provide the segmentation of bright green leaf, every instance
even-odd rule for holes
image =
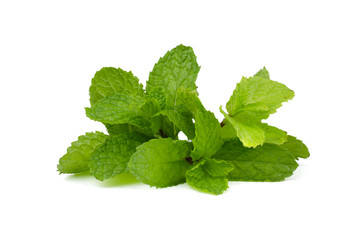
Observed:
[[[280,145],[286,142],[288,138],[288,136],[286,132],[282,130],[264,123],[263,124],[262,122],[261,127],[264,131],[265,137],[264,143],[270,143]]]
[[[192,90],[196,90],[195,82],[200,68],[197,63],[195,55],[192,48],[180,45],[165,54],[165,56],[159,59],[158,63],[156,63],[152,71],[149,76],[149,80],[147,81],[146,90],[148,94],[154,88],[160,87],[164,89],[165,92],[166,106],[168,108],[176,105],[177,99],[178,98],[177,93],[179,88],[183,87]]]
[[[149,127],[150,123],[144,118],[142,113],[141,108],[144,104],[144,99],[135,95],[122,94],[119,93],[112,95],[100,100],[94,104],[91,108],[86,108],[86,115],[91,119],[105,123],[112,124],[121,124],[128,123],[136,126],[146,131]]]
[[[187,113],[189,112],[184,112],[177,109],[166,109],[164,110],[163,110],[153,117],[155,122],[156,121],[160,122],[160,121],[156,119],[159,119],[160,115],[166,116],[172,123],[174,123],[177,128],[184,132],[186,136],[190,139],[193,139],[195,136],[195,129],[191,114]],[[156,127],[160,129],[160,126]]]
[[[84,172],[89,170],[89,160],[92,154],[97,147],[105,142],[108,136],[100,132],[91,132],[84,135],[79,136],[77,141],[72,142],[70,147],[67,149],[67,153],[62,157],[60,158],[58,166],[58,171],[61,173],[75,173]]]
[[[193,144],[194,148],[191,154],[192,160],[197,160],[203,157],[210,157],[219,150],[223,143],[221,128],[220,124],[212,112],[208,111],[200,111],[195,118],[195,126],[196,136],[193,140]]]
[[[173,140],[169,138],[163,138],[161,139],[153,139],[137,147],[137,150],[131,158],[128,164],[130,171],[137,179],[150,186],[163,187],[167,187],[177,185],[185,182],[185,175],[187,168],[191,165],[185,160],[190,154],[193,145],[187,141]]]
[[[117,135],[128,132],[142,132],[140,129],[133,125],[129,124],[104,124],[106,127],[107,131],[109,134],[110,135]]]
[[[127,72],[119,68],[108,67],[104,67],[96,73],[93,79],[92,78],[92,83],[89,90],[90,95],[90,99],[91,105],[104,98],[108,96],[112,95],[116,93],[125,93],[129,95],[136,95],[143,96],[144,92],[142,84],[139,83],[139,79],[132,74],[132,72]]]
[[[153,116],[159,112],[161,111],[159,102],[155,99],[146,99],[144,104],[141,106],[140,111],[141,115],[146,119],[150,121]]]
[[[242,111],[246,111],[258,113],[258,117],[262,117],[260,118],[263,119],[267,118],[269,114],[276,112],[276,109],[282,106],[282,103],[287,101],[293,98],[294,92],[286,87],[284,84],[280,83],[258,76],[247,78],[243,77],[241,81],[237,85],[231,97],[226,106],[229,115],[233,117]]]
[[[145,142],[150,138],[143,134],[135,132],[127,132],[118,135],[112,136],[107,139],[105,143],[97,147],[91,156],[89,163],[90,173],[95,176],[99,180],[103,180],[115,176],[124,172],[127,166],[127,163],[136,150],[136,147]]]
[[[246,121],[245,122],[243,118],[234,118],[225,113],[221,107],[220,110],[228,121],[231,126],[235,129],[236,134],[245,147],[256,147],[263,144],[265,140],[265,133],[258,122],[251,122],[246,119]],[[231,134],[232,130],[228,129],[228,134]],[[225,132],[224,132],[225,136],[227,133]]]
[[[231,129],[231,125],[235,130],[236,134],[245,147],[254,147],[261,145],[265,142],[270,143],[282,144],[286,139],[286,135],[282,130],[262,124],[260,120],[268,118],[269,115],[273,113],[286,101],[293,98],[294,92],[282,84],[269,79],[269,73],[264,67],[253,77],[247,78],[243,77],[241,81],[237,85],[231,97],[226,106],[228,113],[227,115],[222,109],[220,109],[229,125],[226,130],[223,130],[223,136],[229,138],[235,133]]]
[[[187,171],[186,176],[186,180],[189,185],[193,187],[202,191],[214,194],[220,194],[224,192],[228,187],[228,181],[227,177],[228,173],[232,171],[234,167],[233,164],[223,161],[214,159],[206,158],[195,164],[192,168]]]
[[[187,89],[183,88],[180,88],[178,91],[178,95],[179,97],[177,102],[178,106],[184,109],[187,109],[192,115],[195,118],[198,113],[201,112],[206,111],[201,101],[200,100],[196,91],[191,91]]]
[[[302,158],[307,159],[310,155],[309,151],[306,145],[300,140],[295,137],[289,135],[286,142],[282,145],[280,146],[290,153],[296,158],[294,159]]]
[[[191,155],[194,161],[202,158],[203,157],[210,157],[222,146],[223,142],[221,127],[219,122],[213,113],[205,109],[197,95],[195,91],[189,91],[185,89],[180,89],[179,92],[180,94],[179,103],[190,111],[195,120],[195,138],[192,140],[194,148]]]
[[[306,157],[308,152],[305,150],[306,146],[300,141],[293,137],[289,136],[288,141],[281,145],[269,144],[267,143],[254,149],[243,147],[240,143],[238,139],[234,139],[227,141],[217,153],[212,157],[221,158],[226,161],[233,164],[235,167],[233,171],[229,173],[228,180],[241,181],[280,181],[292,175],[298,165],[295,160],[298,156],[302,156]]]
[[[270,79],[270,77],[269,73],[265,67],[264,68],[259,70],[254,76],[255,77],[261,77],[266,79]]]
[[[169,137],[173,139],[177,139],[178,138],[178,134],[180,131],[178,127],[165,115],[161,114],[157,114],[152,117],[151,122],[151,127],[152,131],[155,135],[160,137],[165,138]]]
[[[150,99],[154,99],[158,102],[161,109],[164,109],[166,104],[166,95],[164,89],[165,88],[159,87],[152,87],[147,93],[147,98]]]

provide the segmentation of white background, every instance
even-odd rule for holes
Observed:
[[[0,126],[1,130],[0,185],[0,239],[11,239],[280,239],[363,239],[362,226],[363,221],[362,196],[362,112],[363,18],[361,1],[226,1],[155,1],[9,1],[0,2]],[[265,65],[269,71],[272,79],[282,82],[295,91],[296,97],[281,108],[267,121],[304,140],[310,150],[311,158],[300,161],[300,166],[293,176],[283,182],[267,183],[232,182],[228,191],[219,196],[204,194],[190,188],[187,184],[165,189],[155,189],[126,178],[120,180],[130,183],[119,184],[120,179],[100,182],[87,176],[75,176],[57,175],[56,164],[72,141],[87,131],[104,130],[103,126],[86,118],[84,108],[89,106],[88,88],[95,72],[106,65],[132,71],[144,84],[155,62],[169,50],[181,43],[192,46],[202,67],[197,82],[200,97],[208,110],[214,111],[218,119],[223,120],[218,108],[226,103],[240,77],[252,75]]]

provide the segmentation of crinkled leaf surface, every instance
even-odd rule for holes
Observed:
[[[119,124],[128,123],[136,126],[144,130],[148,128],[150,124],[143,116],[141,108],[145,103],[144,99],[138,96],[134,95],[130,95],[122,93],[116,93],[100,100],[94,104],[93,104],[91,108],[86,108],[86,114],[90,119],[101,122],[111,124]]]
[[[200,67],[196,61],[196,57],[194,53],[192,48],[186,46],[180,45],[175,48],[167,52],[164,57],[160,58],[158,62],[155,65],[152,71],[149,76],[149,80],[147,81],[146,88],[148,94],[154,88],[160,87],[164,89],[165,92],[166,106],[168,108],[176,105],[177,100],[178,96],[178,89],[182,87],[192,90],[196,90],[196,86],[195,83]]]
[[[161,109],[164,109],[166,104],[166,95],[164,89],[161,87],[152,87],[147,93],[146,97],[149,99],[154,99],[158,102]]]
[[[150,186],[163,187],[167,187],[177,185],[185,182],[185,175],[187,168],[191,165],[185,160],[189,156],[193,145],[187,141],[173,140],[169,138],[163,138],[161,139],[153,139],[137,147],[137,151],[132,156],[128,164],[129,170],[137,179]]]
[[[188,139],[193,139],[195,136],[195,129],[194,124],[192,120],[192,116],[189,112],[181,111],[180,110],[175,108],[176,109],[167,109],[163,110],[153,117],[155,128],[159,129],[163,123],[159,120],[160,118],[159,114],[160,115],[162,115],[166,117],[174,124],[177,129],[179,129],[184,132]]]
[[[221,158],[226,161],[231,163],[235,166],[234,170],[229,173],[228,179],[238,181],[280,181],[292,175],[298,165],[295,160],[299,156],[306,157],[308,154],[306,146],[300,141],[293,137],[289,136],[287,142],[281,145],[271,144],[267,144],[254,148],[246,148],[241,145],[238,139],[233,139],[225,142],[221,149],[212,157]]]
[[[253,76],[261,77],[266,79],[270,79],[270,75],[266,68],[265,67],[261,69]]]
[[[190,91],[189,89],[181,88],[178,91],[178,99],[177,103],[178,107],[180,107],[188,110],[192,115],[195,118],[198,113],[202,111],[206,111],[201,101],[200,100],[196,91]]]
[[[129,95],[136,95],[143,96],[144,92],[142,84],[139,83],[139,79],[132,74],[132,72],[127,72],[119,68],[108,67],[104,67],[96,73],[93,79],[92,78],[92,83],[89,90],[90,95],[90,99],[91,105],[104,98],[108,96],[112,95],[116,93],[126,93]]]
[[[151,124],[152,132],[157,135],[164,138],[169,137],[173,139],[177,139],[178,138],[178,134],[180,131],[176,124],[171,121],[170,120],[166,115],[161,114],[157,113],[159,114],[154,115],[151,120]]]
[[[245,111],[254,112],[258,114],[257,117],[263,119],[267,118],[269,114],[276,112],[276,109],[282,106],[282,103],[287,101],[293,98],[294,92],[288,88],[284,84],[274,81],[258,76],[247,78],[243,77],[241,81],[237,85],[230,99],[227,103],[226,108],[230,116],[234,116],[240,112]]]
[[[112,136],[107,139],[105,143],[97,147],[93,153],[89,161],[90,173],[95,176],[99,180],[103,180],[122,173],[124,172],[127,166],[127,163],[136,150],[136,147],[145,142],[149,140],[150,138],[143,134],[136,132],[126,132],[118,135]]]
[[[66,154],[60,158],[58,166],[58,171],[61,173],[77,173],[87,171],[89,170],[89,166],[88,166],[91,155],[98,146],[103,144],[106,140],[108,136],[100,132],[90,132],[83,135],[79,136],[77,141],[72,142],[70,147],[67,150]]]
[[[141,106],[140,110],[140,114],[146,119],[150,121],[153,116],[159,112],[161,111],[159,102],[155,99],[151,99],[153,98],[149,99],[146,99],[144,104]]]
[[[195,126],[196,136],[193,140],[193,144],[194,148],[191,154],[192,160],[197,160],[203,157],[210,157],[219,150],[223,143],[221,131],[221,127],[219,121],[215,117],[213,113],[209,111],[200,111],[195,118]]]
[[[227,115],[222,109],[220,109],[228,122],[232,125],[235,130],[237,135],[245,147],[255,147],[263,144],[266,140],[276,142],[283,142],[283,132],[278,133],[276,129],[271,129],[261,124],[261,120],[268,118],[269,115],[275,112],[281,106],[283,102],[287,101],[293,98],[294,92],[286,87],[285,85],[268,79],[269,77],[268,71],[264,68],[259,71],[255,76],[248,78],[243,77],[241,81],[237,85],[231,97],[226,106],[228,113]],[[227,130],[228,134],[230,133],[230,129]],[[268,133],[264,134],[267,128]],[[277,135],[280,135],[279,139]]]
[[[189,185],[193,187],[202,191],[214,194],[220,194],[224,192],[228,187],[228,181],[227,177],[228,173],[232,171],[234,167],[233,164],[223,161],[214,159],[206,158],[197,163],[191,168],[187,171],[186,176],[186,180]]]
[[[180,95],[179,103],[181,104],[189,110],[193,116],[195,120],[195,138],[192,140],[194,148],[191,155],[194,161],[202,158],[203,157],[209,157],[213,155],[222,145],[223,141],[220,123],[212,112],[206,110],[197,96],[196,92],[191,91],[183,89],[179,89]]]
[[[263,143],[272,143],[280,145],[287,141],[287,133],[284,131],[275,127],[269,125],[265,123],[255,124],[251,126],[243,125],[243,122],[238,122],[233,118],[229,117],[225,112],[224,115],[226,119],[223,121],[226,122],[222,129],[222,138],[227,139],[238,137],[236,129],[239,129],[238,133],[240,134],[240,138],[242,138],[245,140],[245,144],[249,144],[251,146],[255,146],[259,145]],[[225,121],[230,118],[231,122]],[[234,125],[231,124],[233,121]],[[244,136],[242,134],[245,132]],[[250,129],[250,131],[246,130]],[[223,112],[223,110],[220,111]]]
[[[142,132],[139,128],[133,125],[129,124],[104,124],[106,127],[107,131],[109,134],[110,135],[117,135],[128,132]]]
[[[231,117],[227,114],[220,107],[220,110],[228,122],[234,129],[237,136],[243,144],[243,146],[248,147],[255,147],[259,145],[262,145],[265,140],[265,134],[263,129],[261,128],[260,123],[256,122],[250,121],[249,122],[247,118],[241,118],[240,116],[236,117],[235,118]],[[227,126],[228,132],[228,133],[232,133],[234,131],[229,127],[231,126]]]

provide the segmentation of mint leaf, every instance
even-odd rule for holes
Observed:
[[[291,176],[298,165],[296,159],[310,157],[308,149],[300,140],[288,135],[285,131],[262,122],[275,112],[284,102],[293,98],[294,92],[281,83],[270,80],[270,75],[265,67],[261,69],[252,77],[243,77],[236,87],[226,106],[226,111],[219,109],[225,117],[221,124],[212,112],[207,111],[198,97],[196,79],[200,69],[192,48],[180,45],[165,54],[155,65],[149,76],[145,92],[137,77],[130,72],[111,67],[103,68],[95,74],[89,89],[91,107],[86,109],[86,114],[90,119],[102,122],[107,129],[109,136],[99,132],[84,134],[67,149],[67,153],[59,160],[58,169],[59,173],[75,173],[89,171],[96,179],[103,180],[128,171],[141,181],[151,186],[164,187],[176,185],[186,181],[192,187],[211,194],[220,194],[228,188],[228,180],[237,181],[279,181]],[[180,131],[184,132],[190,141],[180,141],[178,135]]]
[[[298,165],[295,160],[299,156],[308,156],[308,152],[306,152],[306,146],[300,141],[293,137],[289,136],[287,142],[281,145],[269,144],[265,144],[254,149],[243,147],[237,139],[226,141],[220,150],[212,157],[221,158],[226,161],[233,164],[235,167],[233,171],[229,173],[228,180],[241,181],[280,181],[292,175]]]
[[[192,168],[187,171],[186,176],[186,180],[189,185],[195,188],[208,193],[216,194],[220,194],[224,192],[228,187],[228,181],[227,177],[228,173],[232,171],[234,167],[231,163],[228,163],[224,161],[213,159],[207,158],[194,165]]]
[[[89,162],[90,172],[97,179],[102,181],[103,180],[115,176],[124,172],[127,166],[127,163],[136,150],[136,147],[145,142],[150,138],[143,134],[135,132],[127,132],[118,135],[109,137],[105,142],[105,143],[97,147],[92,154]]]
[[[148,131],[150,123],[143,117],[143,113],[141,109],[145,102],[141,97],[135,95],[131,95],[120,93],[116,93],[98,101],[90,108],[86,108],[86,114],[90,119],[101,122],[111,124],[119,124],[128,123],[136,126],[143,130]]]
[[[264,142],[266,143],[270,143],[280,145],[284,143],[288,140],[288,136],[286,132],[276,127],[271,126],[267,124],[263,123],[261,127],[264,130],[265,138]]]
[[[237,85],[230,99],[227,103],[226,108],[230,116],[233,117],[241,112],[248,111],[250,116],[252,112],[256,118],[265,119],[271,114],[275,112],[277,108],[281,107],[283,102],[287,101],[293,98],[294,92],[286,87],[285,85],[259,76],[255,76],[248,78],[242,77],[242,79]]]
[[[107,124],[107,123],[103,125],[105,125],[108,133],[110,134],[108,135],[117,135],[128,132],[141,132],[141,130],[135,126],[130,124],[124,123],[126,124]]]
[[[264,68],[259,70],[254,76],[255,77],[261,77],[266,79],[270,79],[270,77],[269,73],[265,67]]]
[[[287,139],[287,142],[280,146],[283,148],[295,157],[295,159],[302,158],[307,159],[310,155],[309,151],[306,145],[300,140],[295,137],[289,135]]]
[[[195,120],[195,137],[192,142],[194,147],[191,156],[194,161],[201,159],[203,157],[209,157],[213,155],[222,146],[223,142],[221,127],[219,122],[216,118],[212,112],[206,110],[195,92],[184,89],[179,89],[179,103],[190,111]]]
[[[259,122],[251,121],[251,118],[246,117],[242,115],[239,115],[234,118],[225,113],[221,107],[220,110],[228,122],[234,129],[236,133],[236,134],[245,147],[255,147],[259,145],[262,145],[265,140],[265,133],[263,129],[261,127]],[[228,129],[229,133],[231,130],[229,127]]]
[[[159,102],[155,99],[146,99],[144,104],[141,106],[140,111],[141,115],[146,119],[150,121],[153,116],[159,112],[161,111]]]
[[[70,147],[67,149],[67,153],[61,157],[57,166],[59,173],[77,173],[84,172],[89,170],[88,166],[91,155],[98,146],[103,144],[106,140],[108,136],[100,132],[90,132],[83,135],[79,136],[77,141],[72,142]]]
[[[179,129],[184,132],[188,139],[193,139],[195,136],[195,129],[194,124],[192,120],[192,115],[189,113],[175,108],[173,109],[167,109],[163,110],[154,116],[152,120],[152,124],[154,124],[154,129],[159,130],[163,124],[160,120],[165,118],[160,118],[160,114],[166,117],[175,125],[175,129]],[[177,135],[178,132],[179,131],[175,130],[173,135]]]
[[[178,93],[179,99],[178,97],[177,103],[178,107],[182,108],[183,109],[187,109],[192,115],[195,119],[195,117],[199,112],[207,111],[206,110],[200,100],[196,91],[192,91],[188,89],[183,88],[179,88]]]
[[[255,143],[256,144],[269,143],[278,144],[278,145],[282,144],[287,141],[287,134],[286,132],[282,130],[264,123],[259,123],[261,124],[255,124],[254,127],[263,134],[263,138],[261,138],[261,142]],[[223,122],[224,125],[222,129],[222,136],[224,139],[228,139],[238,137],[237,134],[236,129],[238,129],[239,125],[244,123],[240,123],[236,121],[233,126],[230,122],[224,123]],[[241,138],[245,138],[245,141],[249,141],[249,145],[250,143],[252,146],[253,141],[259,140],[257,139],[259,138],[255,136],[251,136],[253,133],[253,131],[247,131],[246,134],[240,136]],[[229,119],[231,118],[226,114],[225,113],[226,118]],[[243,127],[239,132],[240,133],[244,131]],[[250,138],[250,140],[246,137],[250,136]],[[232,119],[232,123],[234,121],[233,117]]]
[[[210,157],[219,150],[223,143],[221,131],[221,127],[218,121],[215,117],[213,113],[209,111],[201,111],[196,115],[195,120],[196,137],[193,140],[193,144],[194,148],[191,154],[192,160],[197,160],[203,157]]]
[[[146,97],[150,99],[154,99],[158,102],[161,109],[164,109],[166,104],[166,95],[164,89],[161,87],[152,87],[147,93]]]
[[[166,107],[168,108],[176,105],[178,89],[182,87],[193,90],[197,89],[195,83],[200,68],[197,63],[195,55],[192,48],[186,46],[180,45],[165,54],[155,65],[152,71],[149,76],[149,80],[147,81],[146,88],[147,93],[154,90],[153,88],[161,87],[165,91]]]
[[[128,164],[130,171],[137,179],[150,186],[163,187],[167,187],[177,185],[185,182],[185,175],[187,168],[191,165],[185,160],[189,156],[192,148],[192,144],[186,141],[174,140],[168,138],[163,139],[153,139],[137,147],[137,151],[132,156]]]
[[[230,123],[235,130],[237,135],[245,147],[256,147],[266,142],[284,143],[284,133],[275,129],[272,129],[261,124],[261,120],[268,118],[269,115],[273,113],[286,101],[293,98],[294,92],[289,89],[284,85],[269,79],[269,74],[265,68],[256,73],[254,77],[247,78],[243,77],[241,81],[237,85],[231,97],[226,106],[228,113],[225,113],[220,107],[220,110],[226,118],[226,124]],[[227,136],[231,136],[231,127],[229,126],[222,135]]]
[[[92,105],[98,101],[108,96],[112,95],[116,93],[125,93],[129,95],[136,95],[143,96],[144,92],[142,84],[139,84],[138,78],[133,75],[132,72],[127,72],[119,68],[108,67],[104,67],[96,73],[93,79],[92,78],[92,83],[89,90],[90,96],[90,101]]]

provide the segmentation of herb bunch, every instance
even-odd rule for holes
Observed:
[[[197,88],[195,82],[200,68],[192,48],[180,45],[165,54],[155,65],[146,84],[146,92],[136,76],[119,68],[106,67],[96,72],[89,90],[91,107],[86,108],[86,114],[90,119],[101,122],[106,126],[108,134],[97,132],[90,132],[81,136],[67,149],[67,153],[59,160],[58,169],[60,173],[75,173],[88,172],[101,181],[128,171],[143,183],[160,188],[172,186],[186,182],[192,187],[202,191],[214,194],[222,194],[228,187],[228,181],[280,181],[292,175],[298,166],[296,159],[309,157],[309,151],[301,141],[282,130],[261,122],[278,109],[284,102],[293,98],[294,92],[282,84],[270,79],[269,72],[264,68],[251,77],[242,77],[226,105],[226,111],[219,107],[224,119],[220,124],[212,112],[206,110],[198,97]],[[189,140],[179,140],[178,135],[181,130]]]

